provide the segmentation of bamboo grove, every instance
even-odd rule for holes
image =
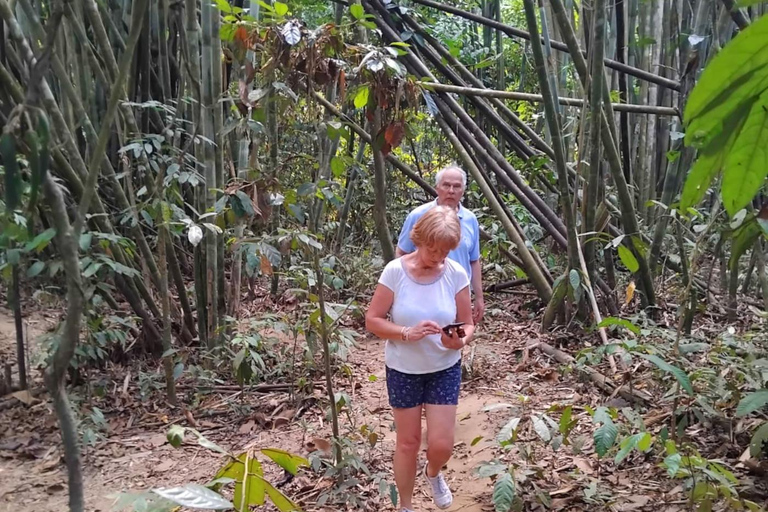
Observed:
[[[295,254],[318,254],[321,247],[343,258],[351,247],[370,246],[386,261],[392,258],[403,198],[435,196],[425,172],[455,159],[469,174],[480,205],[492,212],[483,239],[497,247],[498,263],[520,268],[519,282],[530,282],[545,309],[543,328],[575,316],[606,338],[604,317],[618,318],[625,284],[637,291],[643,306],[653,315],[663,275],[681,275],[680,326],[689,332],[696,313],[711,308],[737,314],[736,291],[758,276],[758,293],[768,306],[768,287],[762,241],[768,209],[761,209],[767,161],[756,149],[768,143],[759,108],[765,110],[768,58],[765,4],[735,6],[731,0],[655,1],[485,0],[449,3],[426,0],[298,1],[76,1],[0,0],[0,114],[4,127],[0,142],[5,196],[2,218],[3,275],[15,313],[20,317],[20,281],[46,275],[67,289],[67,313],[46,373],[67,448],[72,510],[83,510],[76,432],[65,389],[68,368],[80,342],[82,323],[96,303],[141,319],[136,333],[147,352],[164,361],[169,403],[175,404],[173,347],[195,345],[216,348],[239,311],[244,284],[251,290],[254,274],[269,277],[274,295]],[[728,47],[740,43],[757,56],[746,68],[729,60]],[[20,337],[19,374],[25,387],[23,341]],[[741,91],[722,108],[716,106],[728,92]],[[714,265],[720,269],[721,283],[710,282]],[[747,269],[739,265],[744,254],[751,254]]]

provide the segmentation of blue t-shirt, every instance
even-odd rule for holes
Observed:
[[[469,210],[459,204],[458,215],[461,226],[461,239],[458,247],[449,253],[448,257],[461,265],[471,280],[472,272],[470,263],[480,259],[480,233],[479,224],[475,215]],[[429,210],[437,205],[437,201],[433,200],[414,209],[407,216],[398,240],[398,248],[407,253],[415,252],[416,248],[410,237],[411,230],[417,221]]]

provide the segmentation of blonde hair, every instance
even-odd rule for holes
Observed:
[[[411,232],[410,238],[416,247],[434,247],[438,246],[452,250],[458,246],[461,238],[461,227],[457,212],[453,209],[442,206],[436,206],[425,213],[416,223]]]

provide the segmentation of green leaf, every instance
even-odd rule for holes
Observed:
[[[671,477],[675,477],[679,471],[682,461],[682,456],[678,453],[674,453],[664,458],[663,464],[667,469],[668,475]]]
[[[603,457],[610,449],[614,444],[618,433],[618,429],[614,423],[610,421],[603,423],[603,425],[594,431],[594,436],[595,450],[599,457]]]
[[[768,422],[764,422],[761,426],[757,428],[751,439],[750,444],[750,453],[752,457],[758,457],[762,452],[764,446],[768,446]]]
[[[171,425],[167,433],[167,440],[174,448],[178,448],[182,443],[184,439],[185,433],[185,428],[179,425]]]
[[[639,270],[639,264],[636,258],[632,253],[630,249],[623,245],[619,245],[617,248],[620,259],[625,266],[630,272],[634,273]]]
[[[366,106],[369,99],[369,95],[370,91],[368,86],[364,84],[364,86],[360,88],[354,98],[354,106],[357,108],[362,108]]]
[[[521,420],[521,418],[511,418],[502,428],[497,435],[497,441],[501,442],[505,442],[512,439]]]
[[[226,510],[233,508],[233,504],[228,501],[217,493],[201,485],[191,483],[181,487],[153,489],[152,491],[158,495],[182,506],[195,509]]]
[[[694,393],[691,382],[687,373],[678,367],[668,363],[656,355],[638,353],[637,355],[644,358],[653,363],[660,369],[673,375],[677,379],[681,386],[688,394],[693,396]]]
[[[614,317],[605,317],[597,326],[598,328],[612,326],[621,326],[629,330],[635,334],[639,336],[641,332],[641,328],[628,320],[620,318]]]
[[[362,19],[365,14],[365,11],[362,5],[358,4],[353,4],[351,5],[350,6],[350,12],[351,16],[357,20],[358,20]]]
[[[531,415],[531,419],[533,424],[534,430],[539,437],[547,444],[551,439],[551,433],[546,423],[537,415]]]
[[[44,268],[46,264],[42,261],[37,261],[31,265],[27,271],[27,277],[32,278],[38,275]]]
[[[275,506],[282,512],[286,512],[301,511],[301,508],[282,493],[281,491],[276,488],[268,481],[259,475],[255,476],[262,482],[266,489],[266,492]]]
[[[639,443],[647,436],[650,438],[650,435],[646,433],[639,433],[628,437],[623,440],[620,445],[620,449],[615,458],[614,462],[617,466],[630,454],[633,449],[638,448]]]
[[[484,437],[485,436],[476,436],[471,442],[470,446],[474,446],[478,444]]]
[[[287,4],[280,2],[277,1],[273,3],[273,7],[275,11],[275,13],[279,16],[284,16],[288,13],[289,9]]]
[[[214,0],[214,2],[216,6],[221,12],[226,13],[232,13],[233,10],[231,5],[230,4],[227,0]]]
[[[731,41],[709,62],[689,97],[685,106],[684,119],[689,122],[700,115],[704,116],[709,115],[711,109],[709,107],[725,93],[729,96],[743,96],[745,92],[740,89],[734,90],[728,90],[730,85],[736,83],[743,83],[751,78],[760,82],[768,72],[768,17],[763,16],[742,31]],[[762,83],[763,88],[756,93],[759,94],[768,84]]]
[[[577,290],[581,284],[581,279],[578,270],[572,268],[569,273],[569,279],[571,287],[573,291]]]
[[[744,8],[759,4],[765,1],[766,0],[739,0],[736,4],[736,8]]]
[[[743,417],[751,413],[762,409],[768,402],[768,389],[763,389],[758,391],[747,394],[741,399],[737,407],[736,414],[737,417]]]
[[[50,242],[56,234],[56,230],[53,228],[49,228],[36,236],[35,238],[26,244],[25,249],[26,252],[37,251],[35,252],[40,253]]]
[[[515,499],[516,493],[515,483],[511,475],[507,471],[502,476],[495,481],[492,498],[495,509],[496,512],[509,512],[512,508]]]
[[[731,216],[751,202],[757,192],[761,189],[768,174],[768,153],[766,149],[768,145],[768,88],[753,105],[745,122],[725,159],[724,171],[721,189],[724,207]]]
[[[637,449],[643,452],[645,452],[649,450],[651,446],[653,439],[650,433],[645,432],[640,440],[637,445]]]
[[[342,159],[338,157],[334,156],[331,160],[330,165],[334,178],[339,178],[344,175],[346,168]]]
[[[699,151],[696,161],[693,165],[686,179],[680,199],[680,210],[685,211],[696,205],[702,200],[714,178],[721,172],[726,156],[732,147],[740,128],[739,129],[721,133],[711,144]]]
[[[81,234],[79,242],[80,251],[81,250],[85,252],[91,246],[93,234],[90,232]]]
[[[303,457],[296,455],[286,451],[274,448],[267,448],[261,450],[263,454],[270,458],[281,467],[293,475],[297,474],[299,467],[304,466],[309,467],[309,461]]]

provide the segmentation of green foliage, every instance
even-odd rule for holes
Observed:
[[[171,489],[152,489],[155,493],[177,504],[192,508],[204,508],[220,510],[234,509],[239,512],[248,512],[252,506],[264,506],[266,495],[281,512],[301,511],[299,507],[265,479],[261,462],[250,452],[242,453],[236,456],[231,454],[216,444],[211,442],[196,430],[175,425],[168,430],[167,437],[170,444],[178,448],[183,443],[186,432],[196,435],[198,444],[210,450],[227,455],[229,460],[225,466],[220,469],[211,483],[207,487],[191,484]],[[259,450],[279,466],[293,475],[297,474],[299,468],[309,466],[307,459],[276,448],[267,448]],[[222,486],[234,482],[234,496],[231,504],[217,492]]]
[[[723,48],[707,66],[690,95],[685,108],[686,144],[698,146],[702,155],[685,183],[681,207],[685,210],[700,200],[709,184],[717,173],[723,170],[722,193],[724,206],[731,217],[747,205],[761,188],[768,171],[768,155],[764,150],[768,142],[768,16],[763,16],[744,30]]]
[[[651,362],[663,371],[673,375],[683,389],[690,395],[694,395],[693,388],[689,376],[680,368],[669,363],[657,355],[638,353],[637,355]]]
[[[742,398],[737,407],[736,414],[737,417],[743,417],[751,413],[759,410],[765,407],[768,402],[768,389],[764,389],[747,394]]]
[[[615,443],[618,435],[618,428],[615,424],[608,410],[604,407],[599,407],[592,416],[595,424],[601,423],[602,425],[595,430],[593,436],[595,444],[595,450],[599,457],[604,457]]]
[[[493,502],[496,512],[508,512],[512,509],[516,496],[516,489],[514,480],[511,474],[505,471],[496,481],[494,485],[492,497]]]

